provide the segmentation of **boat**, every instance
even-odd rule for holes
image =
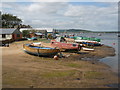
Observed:
[[[76,43],[83,44],[83,46],[100,46],[103,45],[99,42],[102,40],[94,37],[90,38],[84,37],[73,37]]]
[[[97,41],[85,40],[75,40],[75,42],[84,42],[95,43],[99,43]]]
[[[73,38],[75,40],[87,40],[91,41],[100,42],[101,40],[101,39],[93,37],[84,37],[80,36],[76,36],[74,37],[70,37]]]
[[[119,33],[118,36],[119,37],[120,37]]]
[[[72,42],[75,43],[75,40],[71,38],[66,38],[64,39],[68,42]]]
[[[103,34],[99,33],[98,32],[98,36],[101,36]]]
[[[82,47],[83,50],[88,51],[94,51],[94,49],[90,48]]]
[[[79,44],[77,43],[71,43],[66,41],[64,37],[57,37],[56,39],[52,40],[51,41],[51,45],[60,49],[61,50],[80,50],[81,48]]]
[[[103,45],[99,42],[91,42],[87,41],[89,42],[81,41],[80,40],[78,41],[75,40],[76,42],[83,45],[84,46],[101,46]]]
[[[37,38],[35,37],[31,37],[33,38],[27,38],[27,40],[37,40]]]
[[[60,51],[60,50],[56,48],[44,47],[35,46],[30,44],[24,44],[23,46],[23,50],[27,53],[34,55],[41,56],[52,56],[57,55]]]

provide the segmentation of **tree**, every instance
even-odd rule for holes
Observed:
[[[12,28],[17,25],[20,25],[22,22],[22,20],[16,16],[14,16],[11,14],[3,14],[1,15],[2,19],[2,27],[5,28]]]
[[[28,37],[30,32],[27,30],[23,30],[22,33],[23,37]]]

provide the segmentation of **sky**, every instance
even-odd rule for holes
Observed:
[[[81,2],[77,2],[77,0],[73,2],[74,1],[64,0],[63,2],[61,1],[49,0],[52,2],[39,2],[35,0],[28,0],[30,1],[21,0],[24,2],[19,2],[16,0],[11,0],[11,2],[6,2],[8,1],[4,0],[4,2],[2,2],[2,6],[1,9],[2,13],[9,13],[17,16],[22,19],[24,25],[25,24],[30,25],[34,28],[46,28],[65,29],[82,29],[96,31],[117,31],[118,29],[118,4],[117,0],[112,0],[115,2],[107,2],[110,0],[106,0],[106,2],[103,2],[103,0],[100,1],[102,2],[96,2],[96,0],[92,0],[92,2],[87,1]]]

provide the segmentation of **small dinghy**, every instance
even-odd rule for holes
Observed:
[[[30,44],[24,44],[23,47],[25,52],[26,52],[33,55],[42,56],[53,56],[59,53],[61,51],[58,49],[54,48],[44,47],[34,46]]]
[[[83,50],[88,51],[94,51],[94,49],[90,48],[82,47]]]

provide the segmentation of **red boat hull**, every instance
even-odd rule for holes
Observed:
[[[79,49],[79,45],[78,44],[74,44],[61,42],[56,42],[56,40],[51,40],[51,45],[55,47],[58,47],[60,49],[65,49],[74,50],[78,50]]]

